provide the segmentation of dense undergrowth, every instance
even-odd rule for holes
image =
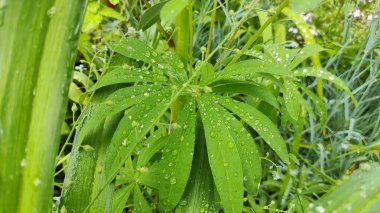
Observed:
[[[90,0],[87,4],[80,33],[72,80],[69,87],[67,108],[60,136],[59,149],[55,159],[54,191],[48,190],[43,194],[52,204],[47,211],[60,212],[314,212],[374,212],[380,204],[379,158],[380,144],[380,32],[379,21],[380,1],[337,1],[333,0],[319,1],[219,1],[215,0],[199,1],[178,0],[164,1],[128,1],[124,0],[94,1]],[[33,178],[29,190],[37,190],[44,178]],[[12,209],[22,212],[24,208],[10,207],[0,202],[0,213]],[[20,154],[21,169],[29,166],[29,158]],[[10,195],[3,193],[0,198],[4,200]],[[6,178],[6,170],[2,170],[1,176]],[[8,151],[3,147],[2,154]],[[0,136],[3,142],[3,130]]]

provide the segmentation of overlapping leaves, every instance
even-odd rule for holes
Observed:
[[[79,140],[83,140],[99,123],[107,117],[120,112],[125,112],[114,132],[107,150],[105,169],[106,177],[111,181],[117,176],[117,188],[113,204],[115,213],[120,211],[131,193],[133,193],[134,208],[139,211],[144,211],[149,208],[144,199],[143,187],[147,186],[157,189],[159,193],[159,207],[162,212],[169,212],[176,208],[200,211],[201,208],[197,199],[206,200],[215,208],[219,196],[221,206],[225,212],[242,212],[244,190],[251,194],[257,193],[262,174],[260,154],[253,139],[254,134],[259,135],[284,163],[289,163],[287,145],[273,121],[253,104],[245,100],[252,98],[258,103],[263,102],[296,121],[303,106],[304,96],[310,96],[317,109],[323,108],[322,102],[309,90],[298,83],[296,78],[307,76],[319,77],[329,80],[348,91],[348,87],[335,76],[326,71],[318,72],[313,68],[304,68],[301,72],[292,70],[314,53],[324,49],[317,47],[308,47],[298,53],[294,50],[284,50],[281,55],[271,50],[266,50],[262,59],[242,61],[232,65],[219,72],[205,72],[204,66],[196,67],[194,73],[200,77],[201,86],[188,79],[199,79],[198,76],[187,76],[186,68],[176,56],[165,57],[160,55],[140,40],[125,38],[110,46],[112,50],[128,58],[136,60],[135,67],[114,67],[106,72],[92,91],[102,90],[107,87],[123,87],[114,91],[101,103],[92,104],[85,113],[79,129]],[[199,194],[200,181],[209,187],[209,192],[217,192],[218,197],[211,193],[207,196]],[[174,110],[179,111],[178,119],[174,120],[170,115],[175,111],[169,108],[174,105],[180,107]],[[197,173],[210,175],[206,182],[198,177]],[[326,113],[321,113],[321,120],[326,120]],[[204,160],[193,159],[193,155],[199,156]],[[128,178],[120,178],[125,174]],[[213,69],[208,65],[207,70]]]

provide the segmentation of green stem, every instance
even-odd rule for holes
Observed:
[[[230,62],[227,66],[229,66],[233,64],[243,55],[246,50],[250,48],[252,44],[256,41],[263,32],[276,18],[279,14],[287,5],[289,1],[290,0],[284,0],[277,8],[275,12],[259,29],[247,42],[242,48],[239,53],[240,54],[235,55],[235,56]]]
[[[212,14],[210,24],[209,34],[208,36],[207,47],[205,55],[206,59],[207,58],[209,54],[211,48],[212,40],[213,33],[215,20],[216,16],[217,4],[217,0],[214,0],[213,5]]]
[[[249,10],[246,12],[244,17],[240,20],[235,28],[232,32],[233,32],[231,36],[230,37],[229,41],[225,47],[224,47],[222,52],[220,56],[218,58],[215,65],[214,66],[215,70],[218,67],[226,52],[229,47],[232,43],[238,31],[241,27],[244,21],[246,21],[246,20],[251,12],[253,11],[255,4],[256,6],[257,1],[253,1],[251,5]]]

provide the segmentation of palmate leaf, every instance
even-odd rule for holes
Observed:
[[[245,122],[250,126],[257,132],[285,163],[289,163],[289,158],[287,150],[286,144],[279,131],[269,118],[255,108],[245,103],[237,101],[233,99],[225,97],[214,95],[207,95],[208,98],[219,103],[238,116]]]
[[[217,212],[218,206],[219,201],[217,197],[217,193],[215,189],[213,178],[210,166],[208,162],[207,149],[206,144],[206,140],[202,123],[198,113],[197,121],[196,134],[196,140],[194,152],[194,156],[192,164],[191,173],[182,199],[176,209],[176,212],[180,213],[197,212]]]
[[[298,70],[295,70],[294,73],[295,76],[301,76],[305,77],[309,76],[321,78],[332,82],[333,83],[339,88],[344,89],[351,98],[354,103],[357,104],[357,101],[351,92],[347,84],[342,80],[333,74],[324,69],[320,68],[312,67],[305,67],[307,68],[302,68]]]
[[[198,105],[200,112],[204,129],[206,140],[208,157],[214,180],[217,190],[220,196],[222,206],[226,212],[242,212],[243,205],[242,201],[243,193],[243,172],[241,162],[238,151],[236,147],[234,138],[229,133],[229,129],[225,124],[222,117],[218,114],[209,102],[200,98],[198,101]]]
[[[113,196],[112,211],[112,213],[122,213],[124,209],[126,203],[134,187],[133,183],[129,185],[120,189],[116,190]]]
[[[240,80],[248,79],[259,76],[258,74],[264,74],[262,73],[268,74],[288,77],[293,79],[293,74],[286,69],[282,64],[272,63],[267,62],[269,61],[259,60],[245,60],[247,61],[242,61],[234,64],[226,68],[221,71],[216,73],[214,77],[210,82],[211,83],[221,79],[231,79],[229,78]]]
[[[147,82],[151,83],[162,82],[166,81],[167,79],[165,76],[161,75],[146,69],[135,68],[129,67],[126,68],[122,67],[116,67],[112,68],[108,68],[111,69],[107,71],[99,80],[99,81],[96,86],[96,90],[102,87],[111,85],[116,84],[124,83],[143,82],[147,83]]]
[[[242,94],[247,95],[258,98],[264,101],[278,109],[279,107],[278,101],[271,91],[259,85],[252,82],[247,81],[229,80],[223,80],[221,81],[215,82],[212,86],[213,93],[214,92],[224,92],[228,94]]]
[[[163,73],[173,79],[182,81],[187,78],[186,71],[177,66],[174,66],[166,60],[153,49],[147,45],[142,41],[135,39],[126,37],[119,40],[118,42],[111,45],[111,49],[120,54],[126,57],[142,61],[147,63],[153,66],[155,71],[159,74]]]
[[[125,114],[114,133],[110,146],[107,153],[106,168],[106,173],[108,178],[113,177],[126,160],[132,153],[137,144],[143,140],[146,135],[159,121],[159,120],[168,108],[168,104],[170,100],[171,90],[166,88],[156,93],[152,93],[145,100],[128,111]]]
[[[153,132],[146,141],[144,141],[146,147],[142,149],[140,154],[137,160],[136,167],[138,168],[146,165],[155,154],[160,151],[165,144],[166,140],[167,140],[167,136],[163,136],[163,132],[164,130],[166,134],[166,129],[158,127],[160,128],[157,131]]]
[[[297,67],[297,66],[308,58],[317,53],[326,50],[324,48],[317,44],[308,44],[297,53],[299,54],[297,54],[289,65],[289,69],[293,69]]]
[[[164,211],[169,211],[175,207],[179,202],[184,191],[189,177],[193,157],[195,137],[195,124],[196,120],[195,103],[193,100],[189,100],[185,105],[179,117],[177,123],[181,126],[173,130],[169,137],[167,137],[163,148],[162,159],[159,163],[160,176],[159,177],[159,194],[160,204]]]
[[[156,91],[161,87],[152,85],[143,85],[137,86],[123,88],[116,91],[112,93],[104,100],[98,103],[93,101],[86,109],[83,113],[82,119],[78,127],[79,135],[79,141],[81,141],[86,137],[88,133],[98,125],[100,121],[104,120],[106,117],[117,113],[134,105],[146,99],[150,92]]]
[[[250,194],[256,194],[258,191],[258,187],[261,180],[262,173],[261,162],[259,154],[254,141],[251,135],[241,123],[229,112],[226,109],[219,105],[202,98],[202,102],[208,102],[213,110],[223,118],[225,126],[228,128],[229,132],[233,139],[240,157],[244,177],[243,178],[245,185],[247,189]]]
[[[137,213],[147,213],[152,212],[151,208],[148,203],[145,199],[144,196],[141,191],[139,186],[137,185],[135,185],[134,190],[134,196],[133,194],[134,202],[134,208]]]

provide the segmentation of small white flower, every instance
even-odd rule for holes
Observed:
[[[353,17],[358,18],[362,17],[363,14],[362,13],[359,9],[354,9],[356,10],[352,13]]]

